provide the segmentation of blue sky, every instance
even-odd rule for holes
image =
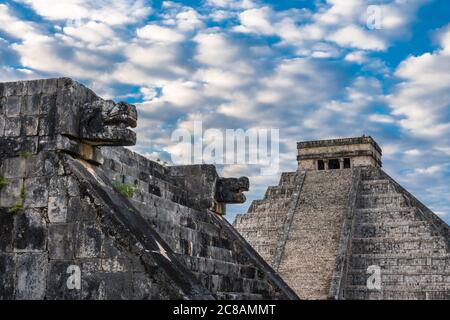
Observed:
[[[449,223],[450,219],[450,7],[447,0],[331,0],[315,1],[201,0],[179,1],[111,0],[94,1],[82,0],[11,0],[0,2],[0,81],[61,76],[69,76],[89,86],[102,97],[137,103],[139,111],[138,143],[133,149],[150,157],[170,161],[170,153],[178,151],[171,140],[171,132],[178,128],[190,128],[194,120],[202,120],[205,128],[280,128],[281,171],[296,170],[295,142],[302,140],[365,135],[372,135],[383,148],[384,169]],[[268,185],[277,184],[280,175],[260,176],[258,168],[242,166],[224,166],[222,174],[228,176],[248,175],[252,179],[249,200],[261,197]],[[380,13],[380,28],[372,29],[366,25],[369,5],[377,5]],[[231,206],[228,218],[232,220],[236,212],[245,212],[249,202],[243,206]]]

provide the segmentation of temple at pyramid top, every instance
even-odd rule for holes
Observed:
[[[372,137],[368,136],[362,136],[360,137],[347,138],[324,140],[297,142],[298,153],[297,158],[299,170],[325,170],[346,169],[358,166],[365,166],[382,167],[381,157],[382,155],[382,150]]]

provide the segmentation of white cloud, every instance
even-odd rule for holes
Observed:
[[[6,82],[23,80],[36,78],[37,75],[31,70],[19,68],[15,68],[4,66],[0,66],[0,82]]]
[[[232,44],[227,38],[224,34],[216,33],[201,33],[194,38],[197,44],[197,50],[195,58],[199,62],[203,64],[215,66],[224,66],[236,61],[239,55],[237,47]]]
[[[420,150],[416,149],[409,149],[404,152],[405,155],[410,156],[414,156],[414,157],[422,155],[422,152]]]
[[[369,116],[370,121],[380,123],[395,123],[395,119],[392,117],[388,115],[382,114],[373,114]]]
[[[152,88],[142,87],[141,86],[140,91],[144,97],[145,101],[149,101],[152,100],[157,97],[157,92],[156,88]]]
[[[431,53],[426,53],[417,57],[413,56],[409,57],[401,63],[395,72],[395,75],[402,80],[393,93],[389,98],[393,115],[404,117],[400,122],[401,127],[409,133],[414,136],[433,138],[442,137],[441,143],[449,143],[447,138],[450,131],[450,116],[448,112],[450,105],[450,74],[445,66],[450,66],[450,55],[448,51],[449,44],[447,40],[450,34],[450,26],[441,32],[440,38],[441,49]]]
[[[240,76],[239,72],[232,72],[220,69],[214,68],[210,68],[206,69],[201,69],[197,71],[194,77],[195,78],[205,82],[206,86],[211,85],[217,88],[224,89],[229,89],[238,88],[244,84],[245,80],[242,76]]]
[[[25,39],[41,37],[38,31],[37,32],[37,27],[34,23],[30,22],[23,21],[13,15],[13,13],[6,4],[0,4],[0,30],[11,36],[15,38],[21,39]]]
[[[428,175],[432,175],[440,172],[444,170],[446,168],[441,165],[435,165],[425,168],[417,168],[415,169],[415,173]]]
[[[166,102],[178,107],[190,107],[195,106],[199,102],[202,97],[198,94],[198,90],[199,84],[191,81],[187,82],[180,82],[171,82],[162,88],[162,94],[161,101]]]
[[[344,60],[351,62],[356,62],[354,63],[362,64],[366,62],[367,61],[367,57],[365,52],[363,51],[354,51],[349,53],[345,56]]]
[[[335,32],[330,35],[328,39],[335,42],[343,47],[347,47],[366,50],[370,50],[381,51],[386,49],[386,45],[384,41],[372,33],[354,25],[350,25],[342,28]]]
[[[86,55],[79,51],[78,52],[66,47],[55,39],[50,37],[38,37],[36,38],[29,38],[20,43],[16,43],[9,46],[20,56],[20,63],[25,67],[53,74],[65,74],[70,73],[71,76],[81,78],[89,78],[94,79],[100,76],[95,64],[96,56],[86,59]]]
[[[77,0],[14,0],[27,5],[34,9],[38,14],[47,19],[52,20],[90,20],[102,22],[112,25],[116,25],[133,23],[142,19],[151,13],[151,7],[147,5],[145,0],[105,0],[99,1]]]
[[[239,14],[241,25],[235,28],[234,30],[240,32],[251,33],[255,33],[265,35],[271,35],[275,33],[275,28],[274,24],[270,19],[274,14],[272,10],[268,7],[263,7],[261,8],[256,8],[247,10]]]
[[[164,27],[157,25],[151,24],[137,30],[136,33],[140,38],[152,41],[159,42],[179,42],[184,40],[184,35],[170,28]]]
[[[252,8],[256,6],[255,2],[251,0],[206,0],[206,5],[209,6],[218,8],[233,9],[248,9]]]
[[[90,21],[85,24],[77,26],[67,26],[63,28],[63,32],[69,36],[73,37],[96,46],[98,46],[106,42],[114,42],[116,39],[115,32],[106,24],[100,22]]]

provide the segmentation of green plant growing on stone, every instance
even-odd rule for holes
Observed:
[[[23,152],[19,152],[18,155],[23,158],[28,159],[30,159],[33,155],[33,153],[29,151],[21,151]]]
[[[113,185],[114,189],[123,195],[124,197],[129,198],[133,196],[136,191],[137,188],[129,184],[123,184],[118,182],[114,182]]]
[[[0,190],[4,187],[8,185],[9,184],[9,180],[5,178],[3,174],[0,174]]]
[[[26,192],[25,187],[22,186],[19,196],[20,200],[20,202],[15,204],[10,208],[9,212],[14,215],[18,213],[23,210],[24,206],[25,196]]]

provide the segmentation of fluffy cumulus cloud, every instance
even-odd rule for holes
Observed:
[[[431,5],[432,0],[380,0],[372,8],[373,0],[330,0],[316,1],[307,6],[301,1],[274,2],[259,0],[205,0],[196,6],[178,1],[115,0],[90,1],[82,0],[16,0],[0,4],[0,81],[57,76],[71,76],[91,87],[105,98],[124,99],[137,104],[139,109],[138,143],[134,149],[150,157],[170,161],[170,155],[186,151],[189,145],[177,145],[171,138],[172,131],[179,128],[192,130],[194,122],[202,121],[204,129],[280,128],[280,170],[295,170],[296,141],[367,134],[373,134],[384,148],[384,158],[386,169],[413,191],[436,211],[443,215],[450,212],[448,188],[450,144],[450,95],[448,67],[450,63],[450,32],[449,21],[443,21],[439,30],[421,30],[423,42],[431,42],[430,46],[411,55],[395,56],[391,51],[399,52],[415,36],[412,32],[420,7]],[[264,177],[254,165],[219,166],[223,174],[228,176],[249,175],[253,186],[248,199],[260,198],[268,184],[277,184],[279,173]],[[246,210],[248,204],[231,210],[230,220],[234,212]],[[429,31],[434,31],[434,46],[428,37]]]
[[[450,116],[447,112],[450,108],[450,25],[439,32],[439,49],[433,52],[428,52],[419,56],[410,56],[400,64],[394,74],[402,80],[396,88],[390,99],[394,115],[402,116],[400,123],[403,129],[414,135],[422,137],[439,138],[441,143],[448,145],[449,141],[448,137],[450,133]]]
[[[99,1],[77,0],[14,0],[17,2],[25,5],[31,8],[39,15],[49,20],[69,20],[74,22],[83,20],[92,21],[99,21],[111,25],[117,25],[133,23],[148,16],[151,11],[151,7],[149,6],[147,1],[141,0],[103,0]]]

